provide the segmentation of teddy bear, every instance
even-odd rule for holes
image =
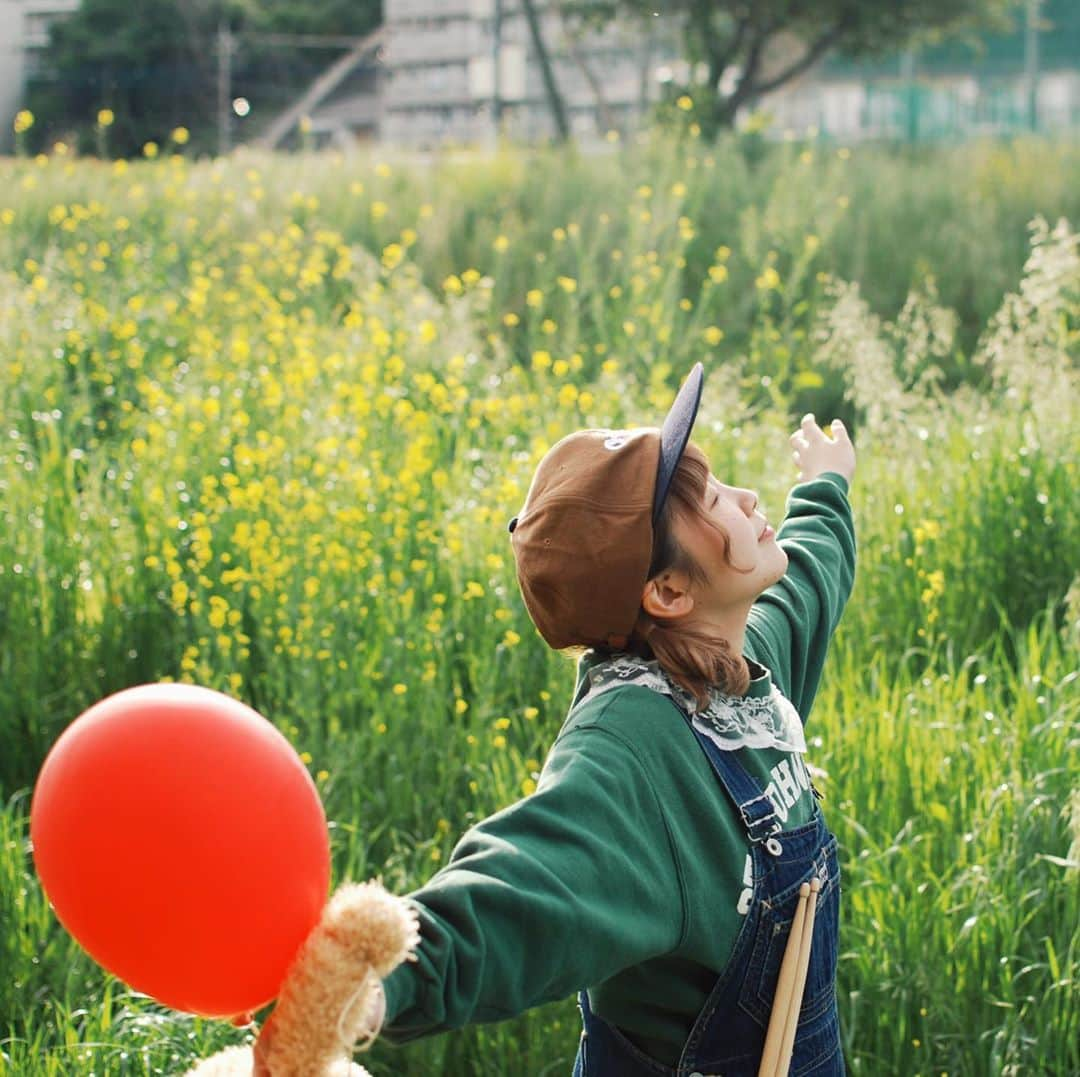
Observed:
[[[274,1011],[260,1038],[259,1051],[271,1077],[370,1077],[364,1069],[349,1059],[359,1040],[363,1048],[375,1039],[382,1021],[381,980],[405,960],[416,960],[413,951],[420,940],[417,914],[401,899],[388,893],[377,881],[345,884],[337,889],[325,907],[319,922],[300,948],[286,976]],[[229,1047],[189,1070],[185,1077],[251,1077],[255,1065],[252,1047]]]

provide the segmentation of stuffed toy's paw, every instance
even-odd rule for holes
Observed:
[[[348,1060],[358,1040],[368,1047],[379,1032],[383,1017],[382,979],[411,955],[420,938],[416,913],[401,899],[389,894],[378,882],[362,884],[344,884],[331,897],[317,926],[301,947],[285,979],[274,1012],[261,1033],[256,1051],[271,1077],[364,1077],[366,1071]],[[252,1077],[254,1058],[251,1048],[231,1048],[217,1054],[189,1072],[186,1077]]]
[[[245,1046],[228,1048],[211,1057],[189,1072],[187,1077],[252,1077],[254,1061],[252,1049]],[[343,1057],[319,1073],[319,1077],[371,1077],[367,1070]]]

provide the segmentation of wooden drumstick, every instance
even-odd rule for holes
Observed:
[[[822,887],[819,878],[814,878],[810,884],[811,893],[808,901],[806,914],[802,927],[802,940],[799,950],[799,961],[795,976],[795,987],[787,1017],[787,1021],[779,1058],[775,1072],[775,1077],[787,1077],[790,1067],[799,1016],[807,977],[818,893]]]
[[[775,1077],[785,1034],[788,1015],[795,986],[808,899],[811,889],[810,884],[804,883],[800,888],[798,901],[780,969],[758,1077]]]

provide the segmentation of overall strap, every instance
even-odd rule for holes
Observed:
[[[688,715],[683,712],[694,734],[745,826],[749,841],[753,844],[759,843],[781,830],[782,826],[771,800],[741,763],[736,752],[720,749],[708,736],[697,729]]]

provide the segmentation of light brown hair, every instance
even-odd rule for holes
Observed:
[[[674,621],[664,622],[641,610],[625,650],[648,659],[655,658],[671,679],[692,694],[701,708],[707,705],[710,687],[715,687],[728,694],[744,696],[750,683],[749,669],[741,655],[733,654],[729,642],[713,632]],[[694,582],[707,579],[707,571],[675,541],[673,524],[676,517],[702,519],[723,537],[724,562],[731,566],[729,536],[705,513],[704,502],[710,468],[706,455],[691,442],[679,461],[667,502],[655,527],[652,559],[648,575],[649,580],[669,569],[685,571]]]

